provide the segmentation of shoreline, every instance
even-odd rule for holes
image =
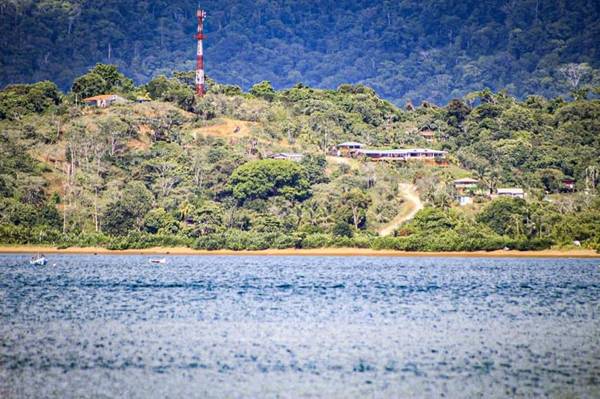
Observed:
[[[217,250],[196,250],[185,247],[157,247],[142,249],[112,250],[99,247],[72,247],[61,249],[50,246],[40,246],[18,245],[16,246],[0,246],[0,254],[32,254],[37,253],[54,254],[125,255],[187,255],[210,256],[361,256],[384,257],[458,257],[511,258],[600,258],[600,253],[587,249],[582,249],[527,251],[506,250],[467,252],[463,251],[449,252],[414,252],[390,250],[376,250],[364,248],[329,248],[307,249],[273,249],[249,251]]]

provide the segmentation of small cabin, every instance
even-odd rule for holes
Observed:
[[[304,159],[304,155],[300,153],[274,153],[269,156],[270,159],[287,160],[288,160],[296,162],[300,162]]]
[[[462,179],[458,179],[453,181],[454,188],[455,188],[460,206],[464,206],[469,205],[473,203],[473,198],[469,195],[479,188],[479,181],[475,179],[469,178],[464,178]]]
[[[458,201],[460,206],[465,206],[469,205],[473,203],[473,198],[470,196],[463,195],[458,197]]]
[[[150,97],[146,96],[139,96],[137,97],[136,98],[136,102],[139,103],[144,103],[151,102],[152,100]]]
[[[566,178],[562,180],[563,190],[568,191],[574,191],[575,189],[575,184],[576,180],[572,178]]]
[[[101,95],[85,98],[81,101],[86,105],[100,108],[105,108],[115,104],[124,104],[128,102],[125,98],[115,94],[108,94],[106,95]]]
[[[453,181],[454,186],[457,191],[462,192],[469,190],[474,190],[478,188],[479,182],[478,180],[470,178],[465,178],[461,179],[458,179]]]
[[[435,141],[435,132],[429,129],[426,129],[419,132],[419,133],[422,138],[429,143],[434,143]]]
[[[355,142],[346,142],[336,145],[336,150],[337,156],[350,156],[356,152],[356,151],[361,149],[361,148],[365,146],[361,143]]]
[[[525,198],[525,194],[523,189],[521,188],[498,188],[497,191],[497,196],[502,197],[520,198],[523,199]]]

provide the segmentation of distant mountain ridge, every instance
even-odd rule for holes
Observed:
[[[512,94],[521,97],[531,94],[540,94],[551,97],[588,84],[597,86],[600,79],[600,0],[524,0],[445,1],[421,0],[385,1],[361,0],[291,1],[205,0],[201,6],[208,10],[206,52],[207,75],[221,82],[239,85],[246,89],[256,82],[269,79],[275,88],[290,87],[299,82],[315,87],[334,88],[345,82],[366,84],[396,104],[426,101],[442,104],[453,98],[488,87],[497,90],[505,88]],[[108,0],[99,2],[86,0],[49,0],[10,2],[3,0],[0,5],[0,85],[51,79],[67,90],[73,79],[98,62],[115,63],[139,84],[158,74],[170,75],[172,71],[194,69],[195,3],[183,0],[163,1]]]

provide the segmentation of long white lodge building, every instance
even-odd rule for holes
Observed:
[[[443,151],[424,148],[396,149],[365,149],[363,144],[354,142],[340,143],[336,147],[338,156],[344,156],[358,158],[362,157],[374,161],[424,161],[428,163],[443,164],[447,164],[446,158],[447,152]]]

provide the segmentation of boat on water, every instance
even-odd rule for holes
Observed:
[[[149,261],[150,263],[161,264],[165,264],[166,262],[166,258],[159,258],[155,259],[150,259]]]
[[[38,257],[33,257],[30,261],[30,265],[45,266],[47,263],[48,262],[46,257],[44,256],[36,256]]]

